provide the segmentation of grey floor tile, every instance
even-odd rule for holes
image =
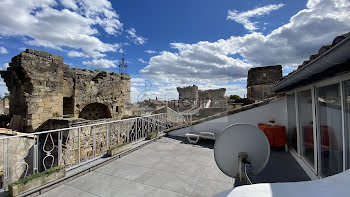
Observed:
[[[214,195],[224,191],[233,187],[233,184],[225,183],[201,178],[198,183],[194,191],[191,196],[196,197],[210,197]]]
[[[209,166],[205,168],[202,174],[201,178],[203,178],[216,181],[228,183],[233,183],[233,179],[230,177],[226,175],[222,172],[221,171],[217,166]]]
[[[149,168],[147,168],[140,166],[135,165],[121,162],[113,162],[99,169],[97,169],[97,173],[98,172],[114,176],[117,176],[125,179],[132,180],[133,180],[140,176],[149,170]]]
[[[188,197],[188,195],[183,194],[176,192],[167,190],[160,188],[154,188],[154,190],[146,194],[145,197]]]
[[[137,156],[126,158],[120,158],[122,159],[116,161],[120,162],[127,163],[129,164],[132,164],[149,168],[151,167],[159,161],[158,157],[153,157],[153,158],[146,155],[141,155],[143,156]]]
[[[166,176],[165,182],[162,186],[163,189],[167,189],[168,190],[173,191],[184,194],[189,195],[193,192],[199,179],[198,177],[193,177],[182,175],[172,173]]]
[[[152,196],[152,194],[156,188],[148,185],[142,184],[135,182],[128,182],[128,184],[124,185],[119,191],[115,193],[115,196],[130,197],[139,197],[148,196]]]
[[[182,162],[182,163],[177,165],[175,169],[175,173],[189,176],[194,177],[200,177],[203,173],[205,169],[207,166],[195,163],[189,162]]]
[[[71,196],[69,197],[86,196],[91,196],[91,197],[96,196],[88,193],[77,189],[66,185],[62,185],[52,190],[42,194],[40,197],[66,197]]]
[[[117,177],[104,174],[95,172],[91,172],[88,174],[73,180],[67,183],[67,185],[68,185],[75,188],[89,193],[92,194],[100,196],[115,196],[124,188],[128,185],[130,181]]]
[[[178,165],[176,161],[170,160],[159,160],[158,162],[151,166],[152,169],[164,171],[169,172],[173,172],[175,173],[177,169],[177,165]]]
[[[167,172],[150,169],[150,170],[143,174],[139,177],[134,180],[136,182],[152,186],[156,187],[160,187],[164,184],[168,177],[172,175],[171,173]]]

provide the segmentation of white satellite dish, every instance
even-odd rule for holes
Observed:
[[[269,159],[270,153],[270,148],[268,140],[264,133],[256,127],[248,124],[233,124],[228,127],[221,132],[216,138],[214,149],[214,155],[216,163],[221,171],[228,176],[235,178],[240,178],[240,180],[244,180],[249,179],[246,175],[247,170],[246,166],[249,165],[250,172],[256,175],[265,167]]]

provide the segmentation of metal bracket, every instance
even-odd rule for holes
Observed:
[[[244,152],[240,152],[238,155],[238,170],[237,174],[239,178],[240,181],[247,181],[247,177],[245,175],[244,168],[245,164],[244,161],[247,161],[248,155],[248,153]]]

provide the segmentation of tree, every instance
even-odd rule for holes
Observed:
[[[229,98],[233,100],[237,100],[241,99],[239,95],[230,95]]]

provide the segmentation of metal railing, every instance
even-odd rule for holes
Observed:
[[[133,143],[144,139],[151,131],[162,132],[168,129],[180,126],[190,125],[192,118],[175,112],[158,114],[121,120],[116,120],[85,125],[81,125],[67,128],[10,136],[0,137],[0,169],[2,172],[2,182],[1,187],[7,189],[8,184],[32,174],[38,173],[59,165],[65,165],[67,170],[75,168],[103,156],[109,148],[125,143]]]

